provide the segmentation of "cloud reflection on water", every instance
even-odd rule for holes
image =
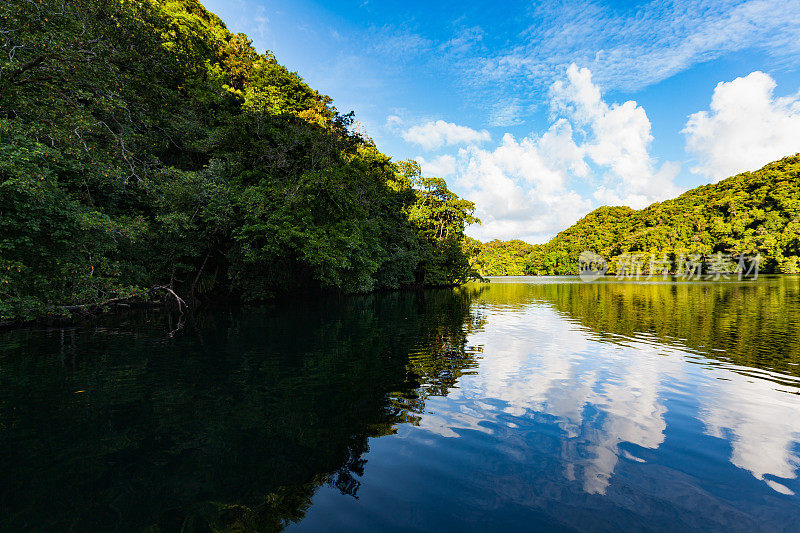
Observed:
[[[566,478],[577,481],[588,494],[605,494],[621,459],[646,462],[635,449],[656,450],[663,445],[669,431],[670,405],[695,405],[692,412],[682,408],[674,416],[692,417],[702,424],[706,435],[727,441],[731,449],[729,460],[784,495],[794,492],[776,478],[795,479],[800,461],[797,444],[800,440],[800,389],[732,371],[732,364],[697,364],[697,354],[674,344],[665,345],[648,335],[629,337],[600,336],[548,304],[529,302],[516,308],[483,303],[488,320],[482,330],[472,335],[469,343],[486,347],[476,375],[464,376],[443,402],[428,402],[429,413],[421,417],[420,427],[445,437],[457,437],[460,430],[496,431],[506,417],[533,418],[550,417],[562,434],[562,446],[556,452]],[[517,440],[510,448],[526,445]]]

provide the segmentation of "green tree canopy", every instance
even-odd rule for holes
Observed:
[[[154,286],[165,286],[187,297],[257,299],[300,288],[357,292],[419,284],[455,284],[469,277],[469,264],[461,247],[464,225],[475,222],[472,204],[456,197],[440,179],[407,176],[406,168],[379,152],[371,140],[352,131],[353,113],[340,114],[330,99],[310,87],[296,74],[278,63],[271,52],[258,53],[245,35],[229,33],[223,22],[195,0],[13,0],[0,5],[0,269],[0,320],[35,317],[72,306],[145,295]]]

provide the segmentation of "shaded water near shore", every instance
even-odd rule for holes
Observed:
[[[749,282],[581,282],[575,278],[503,278],[458,289],[299,301],[178,318],[161,313],[130,314],[75,328],[0,332],[0,529],[158,531],[257,530],[487,530],[673,530],[792,531],[800,522],[800,281],[799,277],[765,277]]]

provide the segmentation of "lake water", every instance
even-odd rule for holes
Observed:
[[[284,527],[302,531],[580,530],[584,531],[653,530],[799,531],[800,520],[800,277],[763,278],[747,282],[581,282],[575,278],[504,278],[456,289],[296,301],[180,317],[159,313],[122,314],[76,328],[0,332],[0,530],[151,531],[278,530]]]

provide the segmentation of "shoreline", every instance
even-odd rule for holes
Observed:
[[[474,280],[460,284],[432,285],[427,286],[411,285],[393,289],[383,288],[361,293],[342,293],[335,290],[317,289],[301,289],[288,293],[279,294],[269,298],[248,301],[244,301],[237,297],[220,297],[203,300],[187,297],[189,303],[169,288],[170,297],[161,302],[145,301],[136,298],[118,299],[97,303],[54,306],[54,312],[31,319],[16,319],[0,321],[0,333],[27,328],[50,327],[56,328],[77,325],[106,316],[140,310],[176,311],[181,315],[188,314],[220,304],[255,305],[280,302],[290,298],[308,298],[335,295],[341,297],[432,290],[454,289],[479,280]],[[161,290],[167,287],[156,287]]]

